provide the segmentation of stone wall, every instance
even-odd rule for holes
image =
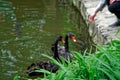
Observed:
[[[93,12],[99,2],[99,0],[70,0],[71,4],[73,4],[81,13],[83,17],[83,18],[85,21],[89,30],[89,33],[92,38],[92,39],[94,42],[95,43],[99,45],[107,44],[112,40],[120,39],[120,34],[119,32],[117,36],[116,34],[120,27],[108,27],[108,23],[109,24],[114,21],[115,21],[116,17],[115,19],[115,16],[108,11],[107,6],[102,10],[104,11],[99,12],[95,18],[95,22],[94,23],[90,23],[88,20],[88,16]]]

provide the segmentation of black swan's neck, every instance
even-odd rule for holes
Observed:
[[[59,40],[57,38],[54,43],[54,52],[53,50],[54,54],[54,58],[58,61],[61,61],[58,54],[58,44]]]
[[[68,43],[69,45],[68,40],[68,35],[66,35],[65,38],[65,51],[68,52],[69,52],[69,46]]]

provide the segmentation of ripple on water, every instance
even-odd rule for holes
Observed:
[[[16,60],[15,56],[12,55],[10,50],[5,50],[1,49],[1,58],[5,58],[9,59],[14,62],[17,62],[17,58]]]
[[[3,73],[7,76],[11,76],[16,73],[18,73],[18,71],[8,71],[5,73]]]

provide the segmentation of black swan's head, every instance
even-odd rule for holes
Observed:
[[[57,40],[62,42],[63,44],[64,42],[64,38],[61,36],[57,36]]]
[[[76,39],[76,38],[73,33],[69,32],[67,35],[72,41],[77,43],[81,45],[84,45],[83,41],[79,40],[81,39]]]
[[[70,32],[66,35],[74,42],[76,42],[76,39],[73,33]]]

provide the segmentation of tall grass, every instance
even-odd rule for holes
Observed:
[[[76,59],[71,62],[69,60],[67,65],[63,60],[63,63],[62,64],[57,62],[57,61],[50,57],[45,55],[44,56],[49,58],[52,62],[60,66],[60,68],[56,73],[52,73],[44,70],[39,70],[37,71],[43,72],[48,75],[43,78],[39,78],[38,80],[42,79],[45,80],[102,80],[100,79],[105,80],[120,80],[120,40],[113,40],[115,41],[110,41],[112,42],[108,45],[102,46],[97,47],[97,51],[96,52],[91,54],[90,52],[89,55],[85,55],[89,53],[85,52],[84,55],[82,55],[81,54],[83,53],[74,52],[73,53],[73,54],[75,58]]]

